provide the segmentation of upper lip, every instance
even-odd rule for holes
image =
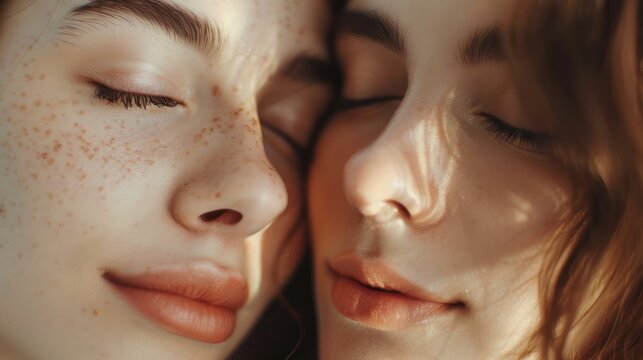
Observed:
[[[193,262],[147,270],[143,273],[133,274],[128,274],[116,271],[107,271],[103,274],[104,278],[116,285],[169,293],[181,296],[211,305],[232,309],[239,309],[246,303],[248,295],[248,286],[243,277],[214,263],[206,262]]]
[[[345,277],[351,278],[371,288],[400,293],[407,296],[428,302],[448,304],[455,304],[459,302],[451,302],[441,298],[434,294],[430,293],[412,282],[393,270],[383,260],[376,258],[362,258],[355,254],[351,253],[336,257],[330,261],[330,268],[336,273]]]

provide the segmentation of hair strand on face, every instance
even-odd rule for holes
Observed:
[[[548,121],[557,142],[557,154],[573,180],[575,192],[566,224],[552,243],[541,280],[542,312],[541,322],[521,355],[538,354],[544,359],[634,359],[642,353],[641,339],[643,312],[643,223],[639,220],[643,201],[643,128],[641,101],[641,10],[633,0],[587,2],[578,0],[563,2],[547,0],[521,2],[505,39],[513,71],[529,114]]]

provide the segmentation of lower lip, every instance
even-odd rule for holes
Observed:
[[[118,292],[136,309],[153,321],[172,333],[206,343],[220,343],[226,341],[233,333],[235,326],[235,312],[229,309],[211,305],[171,293],[126,286],[112,283]]]
[[[348,318],[367,326],[381,330],[392,331],[404,330],[412,326],[449,312],[452,308],[449,304],[438,303],[425,301],[399,293],[373,289],[355,280],[341,276],[335,279],[332,291],[332,301],[337,311]]]

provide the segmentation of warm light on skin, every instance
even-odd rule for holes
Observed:
[[[277,291],[275,272],[282,282],[291,274],[300,257],[303,244],[302,191],[303,163],[290,141],[306,146],[310,130],[332,95],[328,84],[288,77],[283,72],[291,60],[303,56],[326,60],[325,37],[330,14],[326,1],[180,0],[173,1],[221,28],[225,50],[214,59],[152,26],[130,18],[85,27],[81,17],[80,28],[73,36],[61,35],[59,29],[70,10],[89,1],[71,0],[40,0],[7,18],[0,36],[0,307],[0,358],[73,359],[221,359],[229,355],[247,334]],[[243,276],[249,291],[247,302],[237,313],[235,329],[230,338],[218,344],[207,344],[165,330],[120,299],[101,276],[108,270],[134,274],[196,260],[211,262]],[[149,105],[146,110],[97,98],[95,81],[118,90],[172,98],[180,105],[165,108]],[[206,222],[203,216],[218,209],[233,209],[243,217],[228,216],[225,221]],[[281,91],[279,98],[270,97],[276,88]]]
[[[505,64],[490,55],[479,63],[464,63],[460,60],[462,43],[477,29],[498,26],[509,13],[511,0],[402,1],[350,0],[348,8],[381,13],[401,28],[406,44],[404,53],[359,35],[340,33],[336,46],[345,79],[343,97],[356,101],[388,96],[393,99],[336,113],[318,142],[309,183],[310,213],[314,247],[317,312],[320,326],[320,355],[322,359],[485,359],[512,358],[511,353],[531,328],[537,319],[538,275],[547,241],[553,235],[567,206],[568,182],[553,157],[503,141],[481,124],[477,112],[489,112],[515,127],[540,132],[545,125],[525,122]],[[464,304],[447,314],[411,326],[392,329],[379,323],[376,314],[368,318],[358,312],[356,322],[341,314],[333,302],[334,273],[329,264],[346,253],[381,262],[420,288],[448,301]]]

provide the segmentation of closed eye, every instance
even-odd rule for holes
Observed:
[[[500,142],[504,142],[522,149],[531,151],[544,153],[550,151],[550,147],[551,141],[549,135],[515,127],[502,120],[497,117],[484,112],[478,112],[474,114],[478,119],[480,128],[490,133]]]
[[[387,102],[392,101],[399,101],[401,97],[393,96],[384,96],[380,97],[375,97],[363,99],[348,99],[344,98],[339,101],[338,110],[339,112],[348,111],[356,108],[360,108],[367,107],[373,105]]]
[[[161,108],[173,108],[183,104],[178,101],[168,97],[135,93],[117,90],[99,83],[94,83],[95,88],[94,92],[94,96],[99,99],[106,101],[112,104],[120,104],[126,109],[137,107],[145,110],[152,105]]]

